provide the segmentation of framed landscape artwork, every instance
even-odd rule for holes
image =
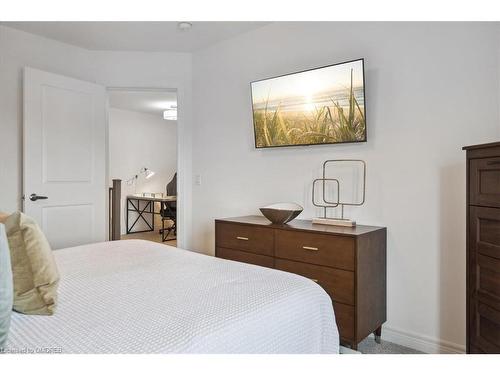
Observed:
[[[347,62],[253,82],[251,84],[253,115],[256,148],[358,142],[366,142],[365,86],[364,81],[364,59]]]

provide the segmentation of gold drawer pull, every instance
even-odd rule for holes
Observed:
[[[303,249],[311,251],[318,251],[319,249],[317,247],[303,246]]]
[[[237,236],[236,238],[239,240],[242,240],[246,241],[250,240],[246,237]]]
[[[316,279],[313,279],[311,278],[310,280],[316,283],[320,282]]]

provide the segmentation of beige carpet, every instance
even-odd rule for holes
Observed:
[[[354,352],[348,348],[341,347],[341,354],[425,354],[425,353],[403,346],[388,341],[382,340],[380,344],[375,342],[373,336],[369,336],[358,345],[358,352]]]

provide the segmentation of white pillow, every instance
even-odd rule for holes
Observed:
[[[0,349],[3,348],[6,342],[9,329],[13,303],[13,279],[11,266],[10,253],[6,234],[4,225],[0,223]]]

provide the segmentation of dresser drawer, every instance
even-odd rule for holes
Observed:
[[[354,307],[349,305],[341,304],[343,303],[334,302],[333,304],[336,321],[340,336],[343,339],[350,340],[354,340]]]
[[[480,254],[495,258],[500,260],[500,209],[495,208],[471,206],[469,216],[470,223],[469,227],[469,231],[471,243],[470,244],[475,251]]]
[[[471,345],[470,352],[472,354],[488,354],[486,353],[481,349],[480,348],[473,345]]]
[[[500,157],[491,157],[493,158],[475,159],[471,159],[469,163],[470,170],[469,193],[470,204],[474,205],[496,207],[500,207]]]
[[[273,229],[262,227],[247,225],[242,225],[227,223],[217,223],[216,228],[216,246],[221,247],[245,251],[258,254],[273,256],[274,240],[274,234]]]
[[[354,270],[354,251],[355,243],[353,238],[345,236],[340,236],[317,234],[298,231],[276,230],[276,257],[286,259],[295,260],[301,262],[327,266],[349,270]]]
[[[479,254],[477,256],[476,278],[476,285],[473,286],[478,292],[482,292],[494,299],[495,302],[500,303],[500,260]]]
[[[241,262],[246,263],[257,265],[270,268],[273,268],[274,264],[274,260],[272,257],[250,253],[242,251],[235,250],[222,248],[216,248],[216,256],[220,258]]]
[[[354,305],[354,272],[315,265],[280,259],[276,259],[275,264],[275,268],[285,271],[298,274],[311,279],[315,281],[329,294],[333,301]]]
[[[500,354],[500,312],[494,309],[488,305],[475,300],[473,300],[473,309],[471,318],[472,322],[471,322],[475,327],[474,333],[471,338],[471,344],[488,353],[493,353]]]

